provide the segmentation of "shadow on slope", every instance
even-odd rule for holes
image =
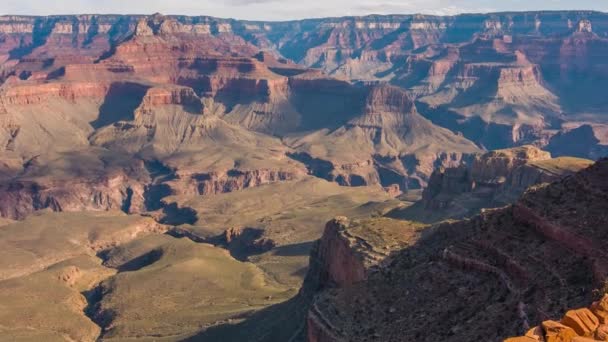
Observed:
[[[182,341],[187,342],[221,341],[226,342],[248,341],[252,342],[261,341],[282,341],[299,342],[304,341],[304,335],[305,319],[308,307],[308,298],[298,295],[287,301],[274,305],[249,315],[240,318],[244,320],[236,324],[227,323],[210,328]]]
[[[134,112],[141,103],[149,87],[144,85],[128,82],[123,83],[112,83],[103,103],[100,108],[98,117],[95,121],[91,122],[91,126],[96,129],[103,127],[118,121],[130,121],[134,120]]]

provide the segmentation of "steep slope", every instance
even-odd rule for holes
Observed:
[[[92,144],[129,155],[137,155],[142,159],[159,161],[172,170],[175,179],[167,183],[172,194],[209,194],[233,191],[270,182],[297,179],[306,173],[304,167],[285,156],[288,151],[278,139],[246,130],[240,126],[230,124],[213,114],[203,112],[200,108],[202,101],[190,88],[164,86],[150,88],[145,94],[139,107],[134,110],[134,120],[124,120],[97,130],[90,138]]]
[[[137,84],[126,82],[107,83],[90,81],[56,82],[14,81],[3,85],[0,89],[0,100],[1,122],[0,139],[4,145],[1,155],[0,178],[3,196],[0,202],[0,210],[3,216],[20,219],[32,211],[48,208],[60,211],[89,209],[104,210],[110,209],[137,212],[143,209],[144,184],[149,180],[142,161],[134,159],[127,155],[115,153],[101,148],[92,147],[87,137],[94,132],[93,122],[107,114],[106,107],[107,102],[133,103],[141,89]],[[118,114],[129,115],[123,112]]]
[[[544,130],[555,126],[558,121],[563,119],[558,97],[546,88],[540,67],[530,62],[525,54],[518,50],[502,50],[503,40],[480,39],[459,50],[458,62],[448,69],[440,86],[429,94],[424,94],[420,99],[426,114],[433,121],[460,132],[489,149],[502,148],[529,142],[537,142],[544,143]]]
[[[475,145],[463,138],[436,126],[418,114],[412,101],[404,91],[392,86],[371,86],[362,112],[343,125],[333,130],[326,129],[301,136],[289,137],[285,139],[287,144],[303,154],[298,159],[313,161],[309,167],[314,169],[316,164],[327,164],[329,171],[326,177],[337,180],[341,184],[352,185],[381,184],[385,186],[398,184],[401,190],[424,187],[432,170],[438,165],[458,165],[467,155],[480,151]]]
[[[471,220],[438,226],[426,232],[414,245],[395,254],[382,266],[369,270],[364,277],[349,283],[323,282],[323,269],[330,277],[338,275],[330,269],[320,268],[308,277],[322,280],[315,285],[325,289],[315,297],[308,318],[308,341],[360,341],[378,339],[385,341],[418,340],[426,341],[501,340],[507,337],[524,333],[533,326],[547,319],[558,319],[569,309],[590,305],[596,289],[601,288],[606,280],[606,267],[603,249],[606,242],[606,177],[608,173],[608,160],[601,160],[591,167],[561,181],[531,190],[515,205],[487,212]],[[318,251],[310,257],[312,263],[330,264],[337,261]],[[330,243],[336,228],[327,230],[320,245]],[[352,267],[340,272],[351,272]]]

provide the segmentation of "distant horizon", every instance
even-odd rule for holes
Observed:
[[[596,0],[580,0],[573,4],[571,0],[505,0],[498,2],[491,0],[373,0],[309,0],[305,2],[296,0],[225,0],[220,3],[210,0],[175,0],[170,3],[160,0],[134,0],[130,1],[110,0],[103,1],[89,0],[67,0],[51,3],[41,0],[5,0],[0,6],[0,15],[54,16],[86,14],[93,15],[152,15],[140,13],[143,8],[152,13],[161,13],[165,15],[184,16],[202,16],[251,21],[294,21],[308,19],[339,18],[344,17],[361,17],[377,15],[416,15],[451,16],[463,14],[479,14],[517,12],[558,11],[585,11],[608,12],[608,2]]]
[[[608,14],[608,10],[605,11],[592,9],[560,9],[556,10],[523,10],[501,11],[479,12],[465,12],[453,14],[437,14],[416,12],[414,13],[388,13],[384,14],[378,13],[373,13],[357,15],[306,17],[294,19],[276,20],[250,19],[231,17],[226,17],[204,14],[186,14],[166,13],[156,12],[147,14],[145,13],[91,13],[87,12],[77,13],[37,14],[20,14],[10,13],[4,14],[0,13],[0,17],[8,17],[12,16],[21,17],[58,17],[81,16],[133,16],[150,17],[155,15],[159,15],[167,17],[206,17],[227,20],[258,22],[285,22],[313,20],[353,18],[362,18],[378,16],[379,17],[402,16],[414,16],[419,15],[433,17],[453,17],[467,15],[479,15],[531,13],[589,12],[594,13]]]

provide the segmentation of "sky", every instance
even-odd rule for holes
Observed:
[[[481,12],[574,9],[608,11],[608,0],[0,0],[0,14],[20,14],[39,15],[62,14],[150,14],[158,12],[164,14],[205,15],[218,17],[257,20],[286,20],[307,18],[377,14],[408,14],[417,13],[447,15],[470,12]]]

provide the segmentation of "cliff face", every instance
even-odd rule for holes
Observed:
[[[118,175],[107,179],[82,179],[80,184],[74,181],[56,182],[52,184],[47,184],[40,182],[17,181],[12,183],[4,184],[1,190],[2,196],[0,203],[0,212],[3,217],[19,220],[38,210],[47,209],[60,212],[65,211],[71,212],[86,211],[94,211],[121,210],[128,213],[137,213],[145,211],[144,200],[144,184],[131,179],[125,175]]]
[[[513,202],[530,187],[537,184],[553,182],[588,167],[592,162],[588,160],[573,158],[558,158],[552,159],[549,153],[532,146],[525,146],[517,148],[496,151],[475,157],[471,163],[459,167],[442,169],[435,171],[432,176],[428,187],[424,190],[421,205],[427,213],[442,213],[448,217],[464,217],[475,213],[482,208],[497,207]]]
[[[593,337],[602,332],[600,321],[604,315],[601,302],[592,305],[596,313],[567,310],[591,305],[595,289],[602,288],[607,276],[603,249],[606,242],[604,231],[606,203],[604,178],[608,169],[608,161],[602,160],[587,169],[552,184],[534,188],[513,206],[486,212],[474,219],[437,226],[426,231],[421,238],[412,240],[412,244],[394,253],[377,268],[356,282],[346,282],[338,287],[321,288],[312,301],[307,321],[309,341],[362,341],[373,339],[388,341],[416,340],[437,341],[500,340],[529,331],[527,337],[513,340],[532,341],[537,336],[561,336],[562,340],[577,341],[576,336]],[[352,251],[333,254],[312,252],[310,277],[318,273],[319,265],[330,265],[349,259],[361,245],[375,246],[375,239],[360,236]],[[325,233],[324,239],[349,229],[342,226],[331,234]],[[381,223],[374,231],[385,231],[386,223]],[[565,314],[561,324],[547,321],[559,319]],[[329,241],[341,241],[331,238],[320,242],[320,246]],[[529,329],[542,323],[542,330]],[[345,274],[346,268],[342,267],[337,275]],[[334,251],[343,250],[336,242]],[[349,267],[353,271],[361,268]]]
[[[307,174],[302,170],[284,171],[278,170],[260,169],[251,171],[229,170],[224,173],[213,172],[206,174],[196,174],[191,176],[189,181],[185,184],[179,181],[172,182],[174,194],[185,195],[210,195],[236,191],[276,182],[295,180],[301,178]]]
[[[30,159],[25,165],[1,181],[0,190],[0,212],[2,216],[14,219],[22,219],[37,210],[48,209],[55,211],[122,211],[128,213],[138,213],[146,210],[146,186],[151,180],[142,160],[130,160],[127,156],[115,155],[102,150],[90,149],[88,150],[71,152],[67,155],[41,156]]]
[[[390,263],[391,253],[413,243],[417,240],[421,225],[384,218],[361,220],[351,220],[345,217],[337,217],[327,223],[323,236],[316,244],[311,254],[310,261],[310,268],[303,286],[300,292],[300,296],[312,299],[311,295],[325,290],[346,288],[365,281],[369,275],[380,270]],[[312,301],[306,320],[308,341],[338,341],[342,340],[335,327],[323,312],[324,308],[316,306],[316,302]]]

